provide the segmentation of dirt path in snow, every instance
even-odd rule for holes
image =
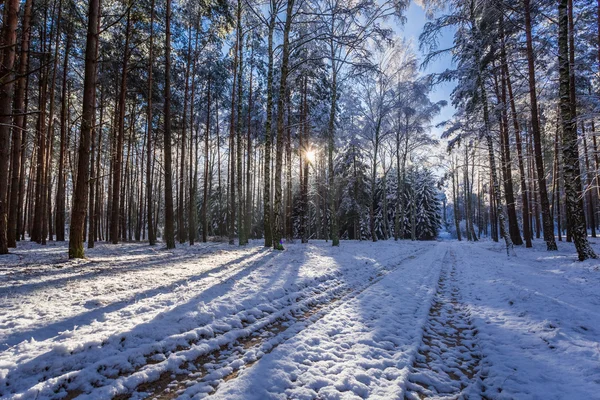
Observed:
[[[454,399],[468,396],[469,392],[475,388],[480,380],[480,356],[478,351],[476,338],[477,332],[473,327],[468,315],[460,301],[460,294],[456,284],[456,277],[457,261],[454,252],[450,250],[448,259],[451,263],[442,267],[437,290],[424,330],[423,337],[419,350],[411,369],[405,399],[412,400],[431,398],[442,399]]]
[[[194,386],[195,393],[213,393],[217,391],[220,384],[237,378],[239,373],[243,369],[249,368],[265,355],[326,315],[341,304],[355,297],[400,267],[403,262],[417,257],[418,250],[397,261],[392,268],[383,270],[359,287],[351,287],[339,281],[327,281],[302,293],[284,310],[277,311],[281,316],[274,319],[271,312],[251,323],[243,324],[247,331],[234,341],[223,344],[219,348],[180,365],[181,373],[164,372],[155,380],[140,384],[133,391],[113,398],[120,400],[129,399],[142,392],[146,398],[162,400],[179,398],[189,388]],[[150,365],[157,355],[150,355],[147,359],[147,364],[137,370],[141,371]],[[67,398],[74,398],[80,393],[72,391]],[[180,348],[178,352],[186,352],[190,348]],[[195,343],[190,343],[191,348]]]

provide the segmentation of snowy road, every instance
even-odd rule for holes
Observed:
[[[343,242],[339,249],[322,242],[290,244],[283,253],[263,249],[258,243],[240,249],[216,242],[168,251],[141,244],[102,245],[90,252],[90,261],[67,261],[64,246],[41,247],[29,244],[0,263],[0,397],[14,399],[71,398],[94,399],[125,398],[313,399],[372,398],[387,399],[454,398],[461,396],[489,398],[592,399],[600,392],[599,261],[576,262],[573,250],[549,254],[540,249],[517,249],[517,257],[506,258],[500,245],[489,242],[384,242]]]

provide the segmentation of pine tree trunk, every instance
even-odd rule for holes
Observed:
[[[558,24],[559,32],[558,39],[559,61],[560,97],[560,111],[562,126],[563,173],[565,189],[567,216],[571,230],[571,234],[577,250],[579,261],[597,257],[588,241],[584,214],[581,204],[581,185],[579,159],[579,153],[577,145],[577,133],[575,129],[572,101],[568,38],[569,32],[569,19],[567,13],[568,0],[560,0],[558,7]]]
[[[519,172],[520,176],[520,180],[523,222],[523,235],[525,240],[526,248],[532,248],[531,235],[531,230],[529,222],[530,218],[530,214],[526,181],[526,177],[523,158],[523,151],[520,130],[510,76],[505,50],[504,35],[502,41],[502,46],[501,50],[503,67],[503,71],[508,91],[508,96],[510,100],[510,104],[511,114],[515,136]]]
[[[251,134],[253,103],[253,74],[254,48],[252,46],[250,62],[250,75],[249,82],[248,105],[247,128],[247,150],[246,173],[246,192],[245,215],[245,232],[246,244],[251,234],[252,226],[252,179],[252,139]]]
[[[452,174],[452,186],[453,204],[453,208],[455,227],[458,241],[462,241],[461,235],[459,215],[459,208],[458,199],[459,197],[457,193],[456,176],[456,167],[454,167],[451,172]]]
[[[282,229],[283,225],[282,204],[283,199],[282,184],[282,169],[284,146],[284,111],[287,89],[287,81],[289,66],[289,55],[290,51],[289,38],[293,14],[294,0],[288,0],[287,5],[285,24],[283,34],[281,74],[280,82],[276,126],[277,137],[276,138],[276,152],[275,181],[274,185],[275,189],[274,212],[273,247],[276,249],[284,249],[281,242],[283,235]]]
[[[238,81],[237,77],[238,71],[238,61],[240,41],[240,27],[236,31],[236,41],[234,49],[233,74],[231,96],[231,107],[229,133],[229,163],[228,184],[229,196],[228,219],[228,241],[231,246],[235,241],[236,213],[236,182],[235,178],[236,172],[235,156],[236,152],[236,127],[235,109],[237,92],[236,89]],[[239,26],[240,19],[238,15],[237,22]],[[239,11],[239,0],[238,1],[238,13]]]
[[[154,8],[155,2],[152,0],[151,5],[150,34],[148,70],[147,109],[147,119],[146,123],[147,135],[147,157],[146,184],[147,217],[148,235],[149,245],[153,246],[156,242],[156,236],[154,228],[153,215],[154,210],[153,195],[153,177],[151,165],[154,153],[153,148],[153,128],[152,130],[153,118],[152,102],[153,92],[153,71],[154,29]]]
[[[19,222],[22,212],[19,203],[20,182],[24,178],[22,172],[24,172],[22,166],[25,162],[22,156],[24,144],[22,139],[25,135],[24,125],[26,109],[25,108],[25,95],[29,62],[29,47],[31,30],[30,26],[32,5],[32,0],[26,0],[22,22],[21,45],[19,60],[19,68],[14,97],[13,111],[15,114],[13,120],[14,127],[12,129],[12,167],[10,191],[10,197],[8,201],[7,242],[8,247],[16,247],[16,243],[19,239]]]
[[[165,42],[165,67],[164,108],[164,168],[165,202],[165,227],[164,238],[167,249],[175,249],[174,226],[173,195],[172,173],[171,114],[171,18],[171,0],[166,0],[166,16],[165,27],[166,31]]]
[[[190,102],[190,131],[189,154],[189,194],[188,217],[188,233],[190,245],[193,245],[197,237],[197,181],[198,159],[198,144],[199,128],[196,129],[195,135],[193,135],[194,131],[195,112],[194,114],[196,82],[196,67],[198,60],[198,49],[199,27],[197,26],[195,35],[193,63]],[[206,138],[209,135],[208,120],[207,125]],[[195,160],[192,146],[195,142]],[[210,114],[210,103],[207,113]],[[194,173],[192,173],[192,166],[194,166]]]
[[[16,51],[16,32],[18,19],[18,15],[20,2],[17,0],[7,0],[5,3],[5,10],[1,35],[1,43],[3,47],[2,58],[2,62],[0,65],[0,254],[8,254],[8,239],[7,235],[8,221],[8,193],[10,132],[12,109],[14,78],[14,73],[13,68]]]
[[[592,172],[590,168],[590,163],[588,153],[588,149],[585,129],[585,125],[582,121],[581,125],[582,129],[583,146],[584,150],[584,154],[586,169],[586,177],[587,185],[586,183],[585,193],[587,194],[588,210],[588,225],[591,231],[591,236],[595,238],[596,236],[596,226],[594,211],[594,206],[592,184]]]
[[[245,224],[245,205],[243,187],[243,146],[242,107],[243,89],[242,85],[243,75],[243,68],[244,34],[242,30],[242,1],[238,0],[238,8],[237,12],[238,20],[237,28],[238,30],[238,47],[237,49],[239,54],[238,59],[237,89],[238,93],[237,98],[236,145],[236,155],[237,179],[235,183],[237,186],[237,214],[238,244],[243,245],[247,244]]]
[[[84,258],[84,253],[83,243],[84,239],[84,224],[87,205],[89,170],[89,154],[91,133],[94,128],[93,124],[95,112],[94,98],[95,99],[98,43],[100,0],[90,0],[88,7],[88,24],[85,57],[83,102],[83,109],[81,117],[81,130],[78,154],[77,181],[74,192],[73,205],[70,228],[69,253],[69,258]]]
[[[336,200],[336,187],[334,177],[334,168],[333,157],[335,145],[335,121],[337,102],[337,71],[333,67],[332,79],[330,112],[328,126],[328,193],[329,211],[331,220],[330,225],[330,234],[332,242],[332,246],[339,246],[337,215],[335,200]],[[332,59],[336,58],[332,49]],[[331,47],[333,50],[333,45]]]
[[[521,237],[517,217],[512,175],[512,164],[510,148],[509,129],[507,111],[508,107],[506,89],[506,76],[502,67],[501,80],[501,86],[497,91],[501,100],[502,104],[500,112],[500,127],[502,163],[503,173],[503,184],[505,191],[505,197],[507,205],[507,211],[509,227],[509,232],[513,244],[518,245],[522,245],[523,241]],[[497,86],[497,79],[495,79],[496,83]]]
[[[263,203],[265,248],[273,246],[271,215],[272,210],[271,205],[271,162],[272,132],[273,97],[274,53],[273,40],[276,18],[277,17],[274,2],[271,2],[271,12],[268,29],[268,61],[267,84],[267,101],[265,131],[264,180]]]
[[[111,242],[116,245],[119,241],[119,230],[122,214],[125,210],[121,209],[122,203],[121,198],[125,193],[121,194],[123,162],[123,153],[125,129],[126,100],[129,53],[129,45],[131,26],[131,9],[128,7],[125,40],[125,45],[121,73],[121,80],[119,96],[118,128],[113,173],[113,180],[112,184],[113,188],[111,223]],[[124,235],[125,231],[120,233]]]
[[[496,207],[500,228],[500,235],[504,238],[507,254],[508,256],[510,248],[512,248],[513,244],[508,231],[506,221],[506,215],[502,206],[501,197],[500,186],[497,174],[493,144],[493,140],[491,136],[489,115],[486,92],[480,77],[479,85],[481,89],[481,93],[483,104],[483,108],[485,131],[492,182],[493,189],[496,201]]]
[[[309,169],[309,164],[310,160],[306,156],[306,152],[310,150],[309,137],[308,108],[307,93],[308,77],[304,77],[303,104],[303,121],[300,138],[304,143],[301,142],[300,147],[301,154],[303,154],[303,164],[302,168],[304,169],[301,181],[301,196],[302,200],[301,219],[300,224],[301,222],[301,243],[308,243],[308,191]]]
[[[208,218],[208,198],[209,162],[209,148],[210,126],[211,118],[210,120],[211,100],[211,80],[209,77],[207,92],[207,107],[206,124],[205,141],[204,145],[205,149],[204,180],[202,214],[202,221],[203,225],[202,234],[202,240],[205,244],[207,242],[209,221]],[[219,183],[219,192],[222,190],[220,182]],[[220,159],[218,163],[220,168]]]
[[[178,216],[178,232],[177,236],[180,243],[185,243],[187,239],[187,233],[184,214],[185,214],[186,180],[186,161],[187,157],[186,148],[186,137],[187,117],[189,84],[190,66],[192,63],[191,50],[191,25],[188,30],[188,38],[187,61],[185,71],[185,80],[184,97],[182,122],[181,141],[180,174],[179,179],[179,198],[177,210]],[[190,124],[190,130],[194,129]],[[191,131],[189,136],[192,136]]]
[[[532,129],[533,143],[535,158],[535,164],[537,173],[540,201],[542,216],[544,227],[544,239],[546,243],[548,251],[556,251],[557,247],[554,234],[554,228],[550,210],[544,170],[541,142],[541,132],[539,124],[538,105],[537,100],[533,45],[532,40],[532,33],[531,10],[530,0],[523,0],[524,4],[525,14],[526,45],[527,51],[528,70]]]
[[[71,43],[72,31],[72,25],[69,24],[66,41],[65,49],[65,53],[63,61],[63,71],[61,97],[60,126],[60,146],[58,172],[58,183],[57,188],[55,222],[57,241],[65,241],[65,236],[64,230],[65,226],[65,217],[66,209],[65,198],[66,194],[65,179],[65,156],[67,144],[67,98],[68,61]]]
[[[377,242],[377,236],[375,226],[375,211],[377,200],[376,192],[377,186],[376,178],[377,170],[377,157],[379,149],[380,133],[381,119],[378,119],[375,129],[374,136],[374,143],[372,156],[373,158],[373,162],[371,172],[371,197],[369,214],[370,218],[370,224],[371,238],[373,242]]]

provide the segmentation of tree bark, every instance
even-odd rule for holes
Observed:
[[[273,246],[273,239],[271,217],[272,208],[271,207],[271,162],[272,132],[273,96],[274,54],[273,38],[277,13],[274,0],[271,0],[271,12],[268,29],[268,61],[267,84],[267,105],[266,112],[265,135],[264,175],[263,209],[264,219],[264,233],[265,241],[264,246],[269,247]]]
[[[529,86],[532,129],[533,143],[540,199],[544,229],[544,239],[546,243],[548,251],[556,251],[557,247],[554,234],[554,228],[550,210],[546,183],[541,144],[541,133],[539,124],[538,105],[537,101],[536,84],[532,35],[531,9],[530,0],[523,0],[524,4],[525,18],[526,42],[528,67]]]
[[[1,43],[3,47],[2,58],[2,63],[0,66],[0,254],[8,254],[8,248],[7,225],[8,223],[8,187],[10,130],[12,107],[14,80],[14,73],[13,68],[16,52],[16,34],[20,1],[16,0],[7,0],[5,3],[5,10],[1,36]]]
[[[171,30],[171,0],[166,0],[166,16],[165,27],[166,31],[165,42],[165,62],[164,113],[164,168],[165,202],[165,228],[164,237],[167,249],[175,249],[174,226],[173,195],[172,172],[171,127]]]
[[[283,224],[282,205],[283,196],[282,187],[282,166],[284,146],[283,140],[284,130],[284,112],[287,87],[287,80],[289,68],[289,55],[290,51],[289,38],[293,15],[293,9],[295,0],[288,0],[287,4],[285,24],[283,34],[281,74],[280,82],[276,126],[277,135],[276,142],[275,189],[274,214],[273,247],[282,251],[283,247],[281,242],[283,235],[282,228]]]
[[[85,57],[84,82],[83,105],[79,148],[78,153],[77,182],[75,187],[70,228],[69,253],[69,258],[84,258],[84,226],[88,193],[90,140],[93,124],[95,111],[94,98],[95,100],[98,43],[100,0],[90,0],[88,7],[88,22]]]
[[[579,261],[597,257],[587,239],[584,212],[581,206],[581,184],[579,158],[579,153],[577,143],[577,133],[575,129],[572,103],[568,37],[569,33],[569,19],[567,13],[568,0],[560,0],[558,7],[558,23],[559,33],[558,37],[560,93],[560,112],[563,131],[562,132],[563,173],[565,189],[567,216],[571,230],[571,235],[577,250]]]
[[[154,153],[153,148],[153,131],[152,127],[153,121],[152,99],[153,95],[153,64],[154,60],[153,56],[154,38],[154,19],[155,15],[154,8],[155,2],[152,0],[151,5],[150,33],[148,71],[147,106],[147,120],[146,124],[147,134],[147,160],[146,181],[147,220],[149,245],[153,246],[156,242],[156,237],[153,220],[153,213],[154,209],[153,204],[153,177],[151,165]]]
[[[117,140],[115,149],[113,175],[113,180],[112,184],[113,188],[111,223],[111,242],[116,245],[119,241],[119,234],[120,220],[124,211],[121,207],[121,187],[123,163],[123,153],[125,129],[126,100],[129,53],[129,45],[131,26],[131,9],[129,6],[127,14],[127,18],[124,53],[123,57],[120,89],[119,96],[119,104]],[[120,232],[123,236],[126,232]]]

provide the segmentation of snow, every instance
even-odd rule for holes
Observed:
[[[463,259],[465,268],[459,270],[457,280],[474,325],[479,330],[478,339],[484,355],[484,382],[490,395],[499,399],[526,398],[553,399],[587,399],[600,398],[600,266],[599,260],[578,261],[572,243],[559,244],[560,252],[545,252],[545,243],[536,240],[534,249],[517,249],[517,256],[509,259],[502,255],[503,246],[488,243],[456,246],[457,257]]]
[[[125,394],[136,400],[160,395],[164,398],[271,399],[380,399],[465,396],[494,398],[593,399],[600,393],[600,261],[578,262],[572,244],[559,244],[560,252],[547,253],[539,240],[533,249],[517,248],[509,259],[501,244],[486,241],[474,243],[445,240],[440,242],[380,241],[376,243],[343,241],[339,249],[319,240],[308,244],[288,243],[284,252],[266,250],[258,240],[243,248],[215,242],[167,250],[142,244],[100,245],[88,251],[89,260],[68,261],[64,242],[43,247],[26,241],[12,254],[0,259],[0,397],[14,399],[74,398],[103,399]]]

